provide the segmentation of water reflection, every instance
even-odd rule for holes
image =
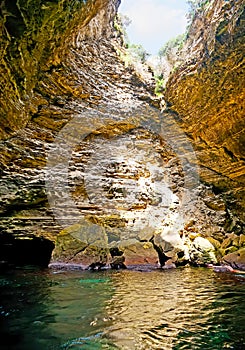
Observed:
[[[50,299],[49,292],[52,282],[38,271],[22,271],[21,273],[17,272],[1,276],[0,280],[1,306],[0,304],[1,314],[1,349],[41,349],[39,345],[39,335],[41,332],[44,342],[46,337],[46,339],[52,338],[52,335],[46,327],[46,322],[54,322],[54,315],[49,312],[49,305]]]
[[[82,343],[82,337],[87,342],[86,338],[93,337],[101,327],[100,322],[103,318],[104,301],[109,299],[113,290],[109,277],[97,279],[89,274],[90,279],[86,279],[86,273],[83,274],[74,272],[58,274],[52,274],[48,272],[33,271],[26,273],[22,271],[17,272],[2,277],[0,281],[1,285],[1,307],[2,325],[0,333],[1,337],[1,349],[28,350],[40,350],[68,348],[76,344]],[[77,342],[72,340],[80,338]],[[98,324],[95,322],[98,318]]]
[[[239,349],[240,345],[244,343],[243,335],[245,318],[242,309],[244,302],[239,284],[234,279],[226,285],[211,271],[203,270],[200,274],[200,269],[187,269],[162,272],[153,272],[144,275],[142,280],[142,273],[138,272],[133,273],[126,271],[115,277],[117,287],[109,307],[109,313],[115,317],[115,322],[106,332],[121,349],[197,349]]]
[[[88,349],[156,350],[183,349],[233,349],[238,350],[244,348],[244,329],[245,319],[243,310],[245,305],[244,296],[245,279],[241,276],[218,274],[206,269],[185,268],[176,270],[144,272],[134,271],[106,271],[97,273],[83,272],[66,272],[60,273],[33,271],[15,272],[14,274],[2,276],[0,280],[1,290],[0,308],[2,325],[0,330],[1,342],[1,349],[29,350]]]

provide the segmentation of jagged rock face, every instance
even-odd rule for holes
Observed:
[[[49,238],[57,243],[52,259],[82,263],[86,266],[106,263],[112,258],[116,259],[105,245],[106,236],[96,236],[96,232],[117,230],[124,225],[125,219],[113,212],[100,213],[104,203],[100,203],[100,208],[96,210],[96,198],[88,199],[96,186],[88,178],[84,189],[84,168],[94,152],[98,150],[97,159],[89,163],[100,162],[106,152],[106,147],[98,147],[104,138],[114,139],[118,134],[128,133],[139,127],[139,122],[126,120],[128,115],[132,118],[132,111],[147,107],[144,100],[150,98],[146,85],[120,62],[115,48],[120,40],[113,28],[113,22],[119,1],[103,1],[73,2],[59,1],[53,3],[17,2],[10,8],[9,4],[2,3],[3,18],[2,25],[4,48],[2,59],[3,83],[5,87],[1,103],[1,136],[3,140],[1,144],[1,227],[4,245],[6,235],[12,235],[17,239],[31,239],[37,236]],[[67,136],[71,131],[73,140],[72,155],[68,169],[62,159],[59,165],[70,174],[67,183],[61,183],[61,188],[58,192],[58,202],[62,201],[69,212],[65,212],[64,221],[60,220],[55,201],[57,197],[57,188],[47,181],[45,166],[48,158],[52,164],[53,145],[58,147],[54,158],[64,157],[64,146],[57,141],[63,132]],[[110,158],[102,167],[91,164],[93,171],[111,172],[114,183],[107,181],[105,193],[108,199],[122,193],[118,189],[119,177],[137,187],[136,181],[149,177],[147,170],[139,161],[131,170],[126,163],[117,161]],[[126,202],[126,211],[143,209],[150,202],[154,205],[157,200],[144,185],[144,192],[137,191]],[[65,200],[66,186],[70,187],[69,192],[74,200],[75,210]],[[17,16],[16,29],[11,20],[12,14]],[[86,150],[87,140],[83,140],[83,134],[92,140]],[[79,216],[86,217],[86,224],[76,217],[77,211]],[[62,180],[63,169],[58,169],[57,176]],[[124,141],[115,142],[114,150]],[[20,21],[23,25],[23,30],[18,33]],[[54,165],[51,169],[51,177],[55,171]],[[99,133],[99,140],[92,141]],[[153,250],[154,262],[157,253]],[[115,237],[115,232],[110,233],[111,237]],[[156,163],[160,156],[158,150]],[[135,134],[127,137],[136,138]],[[88,234],[85,238],[83,230]],[[48,203],[47,192],[50,200]],[[14,46],[16,51],[12,52]]]
[[[2,204],[0,210],[1,218],[0,227],[4,243],[8,235],[17,239],[45,238],[55,242],[52,260],[68,263],[82,263],[85,267],[98,268],[110,264],[114,269],[130,264],[169,264],[193,262],[199,264],[215,261],[212,246],[223,255],[229,252],[236,235],[226,247],[222,246],[226,229],[239,231],[237,220],[229,215],[226,204],[221,195],[213,193],[210,188],[199,181],[196,155],[189,140],[180,128],[173,112],[168,110],[162,113],[151,105],[153,86],[140,80],[131,69],[125,68],[117,52],[121,36],[112,28],[119,1],[113,0],[74,1],[59,1],[54,2],[18,1],[9,3],[1,2],[2,18],[1,23],[3,46],[1,65],[3,92],[0,110],[0,136],[1,178],[0,195]],[[202,241],[202,248],[197,243],[200,235],[209,239]],[[16,25],[12,23],[12,14],[17,18]],[[238,248],[242,248],[245,242],[239,240]],[[202,162],[202,151],[198,155]],[[172,92],[169,87],[169,101]]]
[[[0,137],[5,138],[26,125],[32,115],[37,111],[41,101],[37,99],[36,94],[37,83],[43,80],[46,74],[56,70],[62,69],[62,64],[71,46],[77,47],[85,32],[82,28],[86,27],[86,35],[90,37],[99,37],[105,32],[104,39],[109,35],[111,27],[107,25],[113,17],[113,11],[111,7],[115,7],[118,3],[105,0],[87,1],[83,0],[63,1],[38,1],[32,0],[8,1],[2,0],[1,5],[0,27],[2,40],[1,51],[1,81],[2,89],[0,113]],[[93,19],[98,18],[98,12],[103,19],[98,26],[87,25]],[[109,12],[102,10],[108,5]]]
[[[245,125],[244,112],[244,69],[243,65],[244,59],[244,0],[228,1],[220,0],[211,2],[201,14],[197,13],[189,32],[189,36],[183,50],[185,53],[186,61],[171,77],[168,82],[166,92],[166,98],[173,111],[177,112],[182,126],[193,142],[199,161],[201,178],[204,182],[212,185],[215,193],[222,193],[230,210],[244,221],[244,178],[244,129]],[[242,233],[241,228],[237,227],[237,232]]]

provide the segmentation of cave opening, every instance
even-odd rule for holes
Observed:
[[[132,1],[126,0],[122,0],[119,9],[119,17],[125,37],[126,42],[132,49],[132,45],[139,54],[139,47],[142,47],[150,55],[157,56],[161,47],[166,43],[171,40],[186,32],[188,24],[188,15],[191,10],[190,7],[194,5],[189,1],[177,1],[167,0],[163,1],[155,0],[138,0]]]
[[[4,269],[10,267],[22,267],[27,265],[31,265],[36,266],[43,268],[48,267],[51,257],[52,252],[54,248],[54,243],[51,241],[43,237],[28,236],[20,236],[16,237],[12,235],[4,233],[0,235],[0,269]]]

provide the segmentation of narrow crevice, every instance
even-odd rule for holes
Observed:
[[[112,247],[114,248],[110,248],[110,254],[112,258],[112,260],[110,264],[112,270],[113,269],[117,270],[121,269],[125,269],[127,268],[125,264],[124,265],[125,259],[125,257],[123,255],[123,251],[119,250],[119,248],[117,247]]]
[[[222,178],[229,179],[231,181],[235,181],[233,180],[228,176],[222,173],[217,171],[214,169],[209,167],[202,164],[198,165],[202,168],[208,169],[209,170],[215,174],[220,176]]]
[[[232,160],[233,161],[239,161],[239,159],[235,156],[233,152],[228,149],[226,148],[228,147],[223,147],[224,151]]]
[[[79,253],[81,253],[86,250],[89,246],[90,245],[86,245],[86,246],[82,248],[75,253],[74,254],[73,256],[68,259],[70,261],[74,259]]]
[[[154,235],[150,240],[150,241],[153,245],[153,247],[156,251],[158,255],[159,259],[159,262],[161,266],[164,266],[165,264],[170,258],[165,255],[161,246],[156,245],[154,241]]]
[[[119,248],[117,247],[112,247],[114,248],[110,248],[110,253],[112,257],[118,256],[122,256],[123,255],[123,251],[119,250]]]

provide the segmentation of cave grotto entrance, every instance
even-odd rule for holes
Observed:
[[[54,248],[54,243],[47,239],[42,237],[28,236],[21,236],[16,237],[5,233],[1,233],[0,236],[0,269],[4,269],[7,267],[16,267],[20,266],[31,265],[38,266],[43,268],[47,267],[50,261],[52,252]]]

